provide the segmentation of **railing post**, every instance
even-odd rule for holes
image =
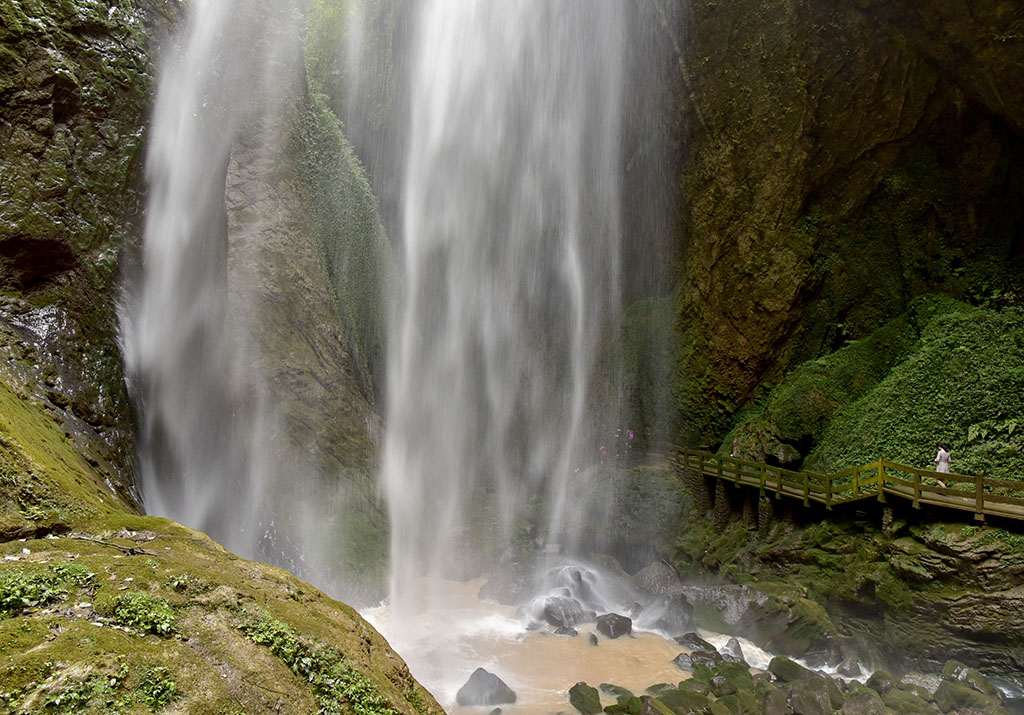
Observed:
[[[914,479],[914,487],[913,507],[916,509],[920,509],[921,488],[921,476],[919,471],[915,470],[913,473]]]
[[[878,464],[878,493],[877,497],[879,502],[885,502],[884,487],[884,457],[880,457]]]
[[[783,494],[782,475],[781,468],[777,468],[776,474],[777,478],[776,498],[781,499]]]
[[[860,468],[858,467],[854,470],[853,477],[854,495],[859,496],[861,491],[860,484]]]
[[[832,511],[832,475],[829,474],[825,476],[825,506],[827,510]]]
[[[975,520],[983,522],[985,521],[984,507],[984,489],[983,478],[980,474],[975,476],[976,490],[976,507]]]
[[[805,507],[808,507],[810,505],[809,498],[809,476],[806,470],[803,474],[803,502]]]

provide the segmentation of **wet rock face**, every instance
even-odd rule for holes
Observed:
[[[7,4],[0,11],[0,220],[0,284],[7,298],[0,307],[0,349],[6,357],[1,377],[16,390],[46,402],[86,458],[108,466],[122,492],[130,487],[129,411],[116,336],[115,304],[120,249],[136,240],[141,199],[141,149],[152,84],[148,42],[175,3],[146,0],[118,5],[79,3]]]
[[[630,618],[617,614],[611,613],[598,616],[596,620],[596,629],[605,636],[612,639],[625,635],[629,635],[632,631],[632,622]]]
[[[689,107],[683,120],[688,132],[683,184],[687,204],[685,273],[680,306],[681,326],[693,350],[683,361],[694,440],[719,436],[722,415],[745,403],[758,383],[776,379],[793,363],[819,355],[868,332],[901,311],[911,296],[929,289],[957,294],[965,283],[981,286],[984,272],[964,276],[977,265],[1018,255],[1021,187],[1009,165],[1024,151],[1019,128],[1024,93],[1013,79],[1024,71],[1021,42],[994,39],[1016,37],[1019,15],[1003,0],[956,8],[938,0],[913,5],[867,0],[838,8],[773,2],[756,7],[699,3],[680,24],[690,29],[680,50]]]

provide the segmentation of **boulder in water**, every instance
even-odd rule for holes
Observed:
[[[838,666],[836,670],[836,674],[848,678],[858,678],[861,674],[861,669],[855,658],[853,656],[849,656],[842,661]]]
[[[955,660],[949,660],[944,665],[941,678],[954,682],[960,682],[989,697],[1001,699],[1001,692],[994,686],[977,670]]]
[[[511,704],[516,702],[516,694],[497,676],[481,668],[477,668],[470,677],[467,682],[457,693],[456,700],[460,706],[486,706],[504,704]]]
[[[699,665],[703,665],[709,668],[713,668],[724,661],[723,656],[713,649],[708,650],[701,650],[693,651],[690,655],[691,660],[695,666]]]
[[[646,626],[671,635],[677,635],[688,631],[693,628],[693,607],[683,594],[660,595],[643,609],[644,616],[642,622]]]
[[[767,670],[783,682],[794,682],[816,674],[792,660],[784,656],[775,656],[769,663]]]
[[[550,625],[556,627],[570,627],[581,621],[583,616],[583,608],[577,600],[564,596],[545,597],[542,612],[543,619]]]
[[[675,642],[682,646],[691,650],[714,650],[713,645],[700,637],[696,632],[689,632],[674,638]]]
[[[694,669],[694,664],[689,653],[680,653],[672,662],[680,669],[691,673]]]
[[[674,595],[681,594],[684,587],[682,580],[674,568],[664,562],[658,561],[639,571],[631,579],[633,585],[642,591],[655,595]]]
[[[565,636],[576,637],[578,633],[574,628],[566,626],[560,626],[554,630],[554,635],[561,635]]]
[[[589,633],[589,641],[592,646],[596,646],[600,643],[595,633]]]
[[[570,704],[577,710],[584,715],[595,715],[603,710],[600,699],[600,695],[597,689],[581,681],[570,688],[568,692]]]
[[[731,662],[746,664],[745,659],[740,642],[737,638],[733,637],[719,650],[724,660]]]
[[[609,613],[597,617],[596,622],[596,627],[598,631],[610,639],[614,639],[624,635],[631,635],[632,627],[632,620],[628,617],[613,613]]]

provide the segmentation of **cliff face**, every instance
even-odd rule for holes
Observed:
[[[124,494],[132,490],[131,418],[116,339],[116,305],[120,249],[137,238],[141,205],[141,151],[152,86],[152,68],[146,46],[150,37],[158,35],[174,3],[67,3],[21,2],[0,5],[0,293],[0,348],[4,353],[1,378],[21,394],[43,400],[81,452],[108,471],[113,485]]]
[[[685,129],[682,190],[687,212],[683,227],[685,256],[678,325],[688,346],[679,363],[679,389],[687,438],[694,442],[719,440],[730,416],[796,364],[864,336],[904,310],[915,295],[934,292],[972,299],[1019,290],[1023,186],[1020,77],[1024,66],[1024,35],[1020,8],[1009,2],[903,4],[865,1],[836,6],[782,0],[752,6],[694,2],[688,16],[666,21],[667,30],[684,38],[677,45],[683,81],[679,105]]]

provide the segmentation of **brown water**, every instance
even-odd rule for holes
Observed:
[[[673,658],[687,650],[655,633],[639,632],[613,640],[598,635],[599,645],[591,645],[589,634],[595,632],[592,624],[580,625],[578,637],[557,636],[547,631],[526,631],[524,621],[516,617],[516,608],[478,600],[477,594],[483,581],[433,583],[434,595],[443,594],[444,606],[419,615],[412,625],[393,633],[386,605],[366,611],[363,615],[383,634],[407,662],[413,675],[428,689],[448,712],[454,715],[474,715],[491,712],[492,707],[459,707],[455,701],[457,692],[478,666],[498,675],[517,693],[517,704],[500,706],[508,715],[542,715],[570,710],[566,691],[581,680],[595,686],[608,681],[639,694],[656,682],[676,683],[690,676],[672,663]],[[744,651],[752,661],[763,659],[764,653],[744,642]],[[727,639],[705,634],[717,646]]]

